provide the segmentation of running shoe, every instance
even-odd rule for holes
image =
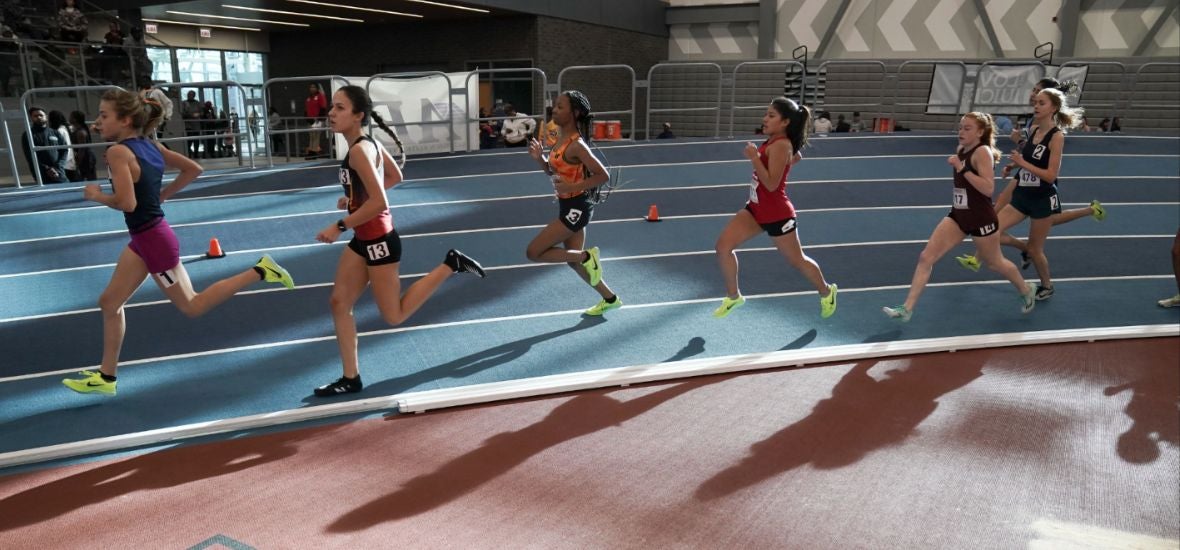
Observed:
[[[1176,307],[1180,306],[1180,293],[1170,298],[1161,300],[1157,302],[1160,307],[1169,308]]]
[[[913,313],[903,305],[892,307],[883,307],[882,310],[888,317],[901,320],[903,322],[909,322]]]
[[[1021,251],[1021,270],[1026,270],[1030,267],[1031,263],[1031,259],[1026,251]]]
[[[1091,211],[1091,217],[1098,221],[1103,221],[1106,217],[1106,212],[1102,204],[1097,200],[1092,200],[1089,206]]]
[[[108,381],[102,378],[101,373],[94,371],[82,371],[78,373],[81,378],[73,379],[63,379],[62,382],[67,388],[79,393],[97,393],[112,396],[116,394],[117,381]]]
[[[1036,290],[1036,300],[1039,301],[1047,300],[1049,298],[1053,296],[1055,290],[1053,286],[1047,287],[1041,285],[1037,285]]]
[[[485,272],[481,265],[474,259],[455,249],[452,249],[447,252],[444,263],[456,273],[472,273],[481,278],[486,277]]]
[[[293,279],[287,270],[282,267],[268,255],[263,255],[254,266],[262,271],[264,281],[279,283],[289,289],[294,289],[294,284]]]
[[[973,255],[962,255],[955,258],[961,266],[974,272],[978,272],[981,266],[977,257]]]
[[[821,312],[821,318],[827,318],[833,315],[836,310],[837,304],[837,293],[838,289],[836,284],[828,284],[829,293],[828,296],[820,298]]]
[[[581,264],[585,269],[589,276],[589,285],[593,287],[597,285],[601,280],[602,276],[602,269],[599,260],[599,247],[594,247],[585,251],[587,255],[587,259]]]
[[[1027,292],[1021,296],[1022,306],[1021,310],[1022,314],[1027,314],[1032,311],[1035,307],[1037,296],[1037,286],[1027,284]]]
[[[714,310],[713,315],[716,318],[724,318],[730,314],[735,309],[743,305],[746,301],[744,297],[740,294],[735,298],[724,297],[722,303],[718,308]]]
[[[315,388],[314,395],[320,397],[329,397],[343,394],[360,392],[363,388],[363,384],[359,375],[355,378],[341,377],[335,382]]]
[[[615,299],[613,302],[609,302],[604,299],[600,300],[596,305],[584,311],[584,315],[597,316],[601,316],[606,312],[620,307],[624,304],[619,297],[615,295]]]

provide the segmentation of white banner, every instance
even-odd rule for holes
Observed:
[[[478,112],[478,79],[472,78],[468,83],[466,95],[451,93],[451,86],[461,87],[470,72],[447,73],[449,81],[438,74],[416,78],[387,78],[374,80],[368,91],[375,110],[398,134],[408,155],[449,152],[451,148],[451,136],[448,122],[454,113],[455,151],[470,151],[479,149],[478,122],[466,123],[468,113]],[[389,136],[374,126],[371,134],[393,152],[397,150]],[[342,159],[348,149],[342,137],[336,135],[337,157]],[[346,77],[350,84],[364,87],[369,77]],[[338,80],[333,82],[333,92],[342,85]]]
[[[955,114],[953,104],[958,103],[959,113],[965,113],[971,110],[995,114],[1016,115],[1032,114],[1028,98],[1032,89],[1042,77],[1041,65],[987,65],[982,72],[979,64],[967,65],[967,73],[962,95],[959,97],[959,87],[964,77],[962,68],[956,64],[937,64],[935,70],[928,98],[927,114]],[[1061,81],[1073,81],[1078,87],[1066,97],[1071,105],[1077,105],[1089,69],[1085,66],[1072,66],[1064,68],[1048,65],[1045,69],[1045,76],[1052,76]]]

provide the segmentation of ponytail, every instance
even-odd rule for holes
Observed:
[[[122,89],[112,89],[107,91],[102,95],[101,100],[112,103],[115,116],[119,118],[130,118],[131,126],[146,136],[150,136],[163,119],[163,108],[156,100],[142,98],[136,94]]]
[[[1054,88],[1042,90],[1041,94],[1047,94],[1056,111],[1054,115],[1054,121],[1057,126],[1063,129],[1072,129],[1078,127],[1081,123],[1084,113],[1084,109],[1080,107],[1070,107],[1064,91]]]
[[[381,116],[376,111],[370,111],[369,115],[378,127],[392,138],[398,149],[398,154],[400,158],[397,162],[399,168],[404,167],[406,159],[406,155],[404,146],[395,130],[387,125]]]
[[[788,124],[786,131],[786,136],[791,143],[794,151],[799,152],[807,145],[812,116],[811,110],[807,106],[802,106],[787,97],[778,97],[772,100],[771,105]]]

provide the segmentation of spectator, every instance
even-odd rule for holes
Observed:
[[[657,139],[674,139],[675,137],[672,131],[672,125],[668,122],[664,122],[662,131],[657,137]]]
[[[63,7],[58,12],[56,21],[59,28],[59,35],[61,40],[65,42],[82,42],[86,41],[88,30],[88,22],[86,17],[76,6],[76,0],[65,0]]]
[[[1080,127],[1079,127],[1082,132],[1092,132],[1093,128],[1089,124],[1087,118],[1083,116]]]
[[[96,171],[97,161],[93,148],[78,145],[90,144],[92,140],[90,132],[86,124],[85,115],[82,111],[73,111],[69,117],[71,136],[71,141],[75,145],[74,152],[76,175],[67,175],[71,181],[93,181],[97,179]]]
[[[201,127],[202,107],[200,103],[196,98],[196,91],[187,91],[186,98],[181,105],[181,114],[184,121],[185,136],[190,138],[186,143],[186,151],[189,157],[195,159],[200,157],[200,141],[198,138],[201,134]]]
[[[1121,132],[1121,125],[1118,117],[1116,117],[1111,120],[1109,131],[1112,132]]]
[[[1014,127],[1011,119],[1006,116],[998,115],[993,118],[995,125],[995,135],[1003,136],[1011,134]]]
[[[48,127],[59,134],[64,145],[71,146],[71,148],[63,150],[65,154],[66,158],[64,166],[66,178],[70,181],[79,181],[69,177],[69,174],[76,171],[75,157],[72,146],[68,124],[64,112],[53,110],[48,113]]]
[[[866,130],[866,124],[862,121],[861,116],[859,112],[853,112],[851,121],[850,126],[850,132],[861,132]]]
[[[13,30],[6,24],[0,21],[0,96],[6,97],[19,94],[10,93],[9,81],[13,74],[13,69],[20,71],[20,42]]]
[[[64,149],[54,149],[38,151],[34,154],[31,147],[56,146],[64,145],[61,136],[47,125],[47,113],[39,107],[33,107],[27,112],[31,123],[31,132],[26,132],[22,137],[22,146],[30,168],[38,165],[43,183],[63,183],[67,181],[65,173],[65,164],[68,152]]]
[[[309,87],[309,94],[305,101],[305,114],[312,130],[309,134],[309,146],[305,153],[305,158],[314,158],[322,155],[321,140],[325,124],[321,117],[326,115],[327,109],[327,101],[318,84],[312,83]]]
[[[272,106],[268,114],[268,127],[271,132],[279,131],[283,130],[282,118],[277,109]],[[285,148],[285,134],[271,134],[271,156],[277,155],[278,150]]]
[[[828,133],[832,131],[832,123],[827,112],[821,111],[814,123],[814,129],[815,133],[824,134]]]
[[[556,146],[560,133],[560,129],[556,122],[554,122],[552,116],[553,108],[551,105],[546,107],[545,113],[545,122],[540,132],[539,139],[543,146],[549,148]]]
[[[1111,131],[1110,128],[1110,118],[1103,118],[1099,124],[1099,128],[1101,132],[1107,132]]]
[[[479,123],[480,137],[480,149],[490,149],[495,147],[495,143],[498,136],[492,121],[482,120]],[[479,119],[489,118],[486,111],[481,107],[479,110]]]
[[[201,133],[204,137],[203,141],[204,153],[205,158],[217,158],[217,138],[213,136],[217,133],[217,112],[211,101],[206,101],[201,110],[200,120]]]
[[[839,114],[836,125],[834,131],[840,133],[846,133],[851,131],[851,125],[845,121],[845,118],[843,114]]]
[[[156,129],[156,135],[157,139],[163,137],[167,124],[172,118],[174,106],[171,100],[164,91],[157,87],[152,86],[149,80],[140,85],[140,95],[143,99],[155,101],[160,104],[164,116]]]
[[[109,30],[104,36],[104,42],[108,45],[121,47],[123,46],[125,37],[120,27],[118,22],[112,21],[109,26]]]
[[[250,111],[247,116],[247,126],[250,139],[253,142],[256,138],[258,131],[259,116],[254,107],[251,107]]]
[[[502,132],[507,146],[512,147],[526,146],[529,137],[533,134],[536,128],[536,121],[524,113],[518,113],[513,104],[506,104],[504,108],[506,117],[510,117],[504,123]]]

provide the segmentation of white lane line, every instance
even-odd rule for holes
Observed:
[[[358,333],[358,337],[365,337],[431,330],[461,326],[478,325],[568,315],[582,315],[583,308],[507,316],[398,327]],[[213,356],[253,350],[269,349],[335,340],[335,335],[325,336],[266,343],[139,359],[120,362],[120,368],[166,361]],[[1059,283],[1074,282],[1127,281],[1173,279],[1173,274],[1160,275],[1061,278],[1054,281]],[[624,305],[619,309],[647,309],[717,302],[717,297]],[[95,370],[99,365],[90,366],[13,376],[0,378],[1,383],[74,373],[80,370]],[[949,287],[979,285],[1000,285],[1011,284],[1005,280],[947,282],[927,284],[927,287]],[[747,295],[746,300],[804,296],[815,295],[815,290]],[[909,289],[909,284],[858,288],[840,288],[841,293],[854,293],[899,290]]]
[[[882,246],[924,244],[928,241],[924,239],[909,240],[878,241],[866,242],[817,244],[804,246],[806,250],[823,249],[854,248],[864,246]],[[678,257],[709,255],[716,254],[713,250],[690,251],[634,255],[602,258],[601,262],[610,262],[644,260]],[[9,318],[0,318],[0,324],[99,312],[99,307]],[[1172,239],[1174,235],[1120,235],[1098,236],[1049,236],[1048,240],[1130,239]],[[502,271],[548,267],[562,267],[562,264],[535,263],[530,263],[485,267],[485,271]],[[286,291],[286,288],[265,288],[241,291],[236,295],[248,295]],[[128,303],[125,308],[131,308],[169,304],[170,300],[154,300],[156,301]],[[741,253],[761,253],[778,251],[773,247],[751,247],[735,249]],[[333,286],[333,282],[299,284],[295,290],[305,290]],[[428,273],[402,274],[398,278],[407,280],[424,276]],[[339,245],[344,243],[333,243]]]

